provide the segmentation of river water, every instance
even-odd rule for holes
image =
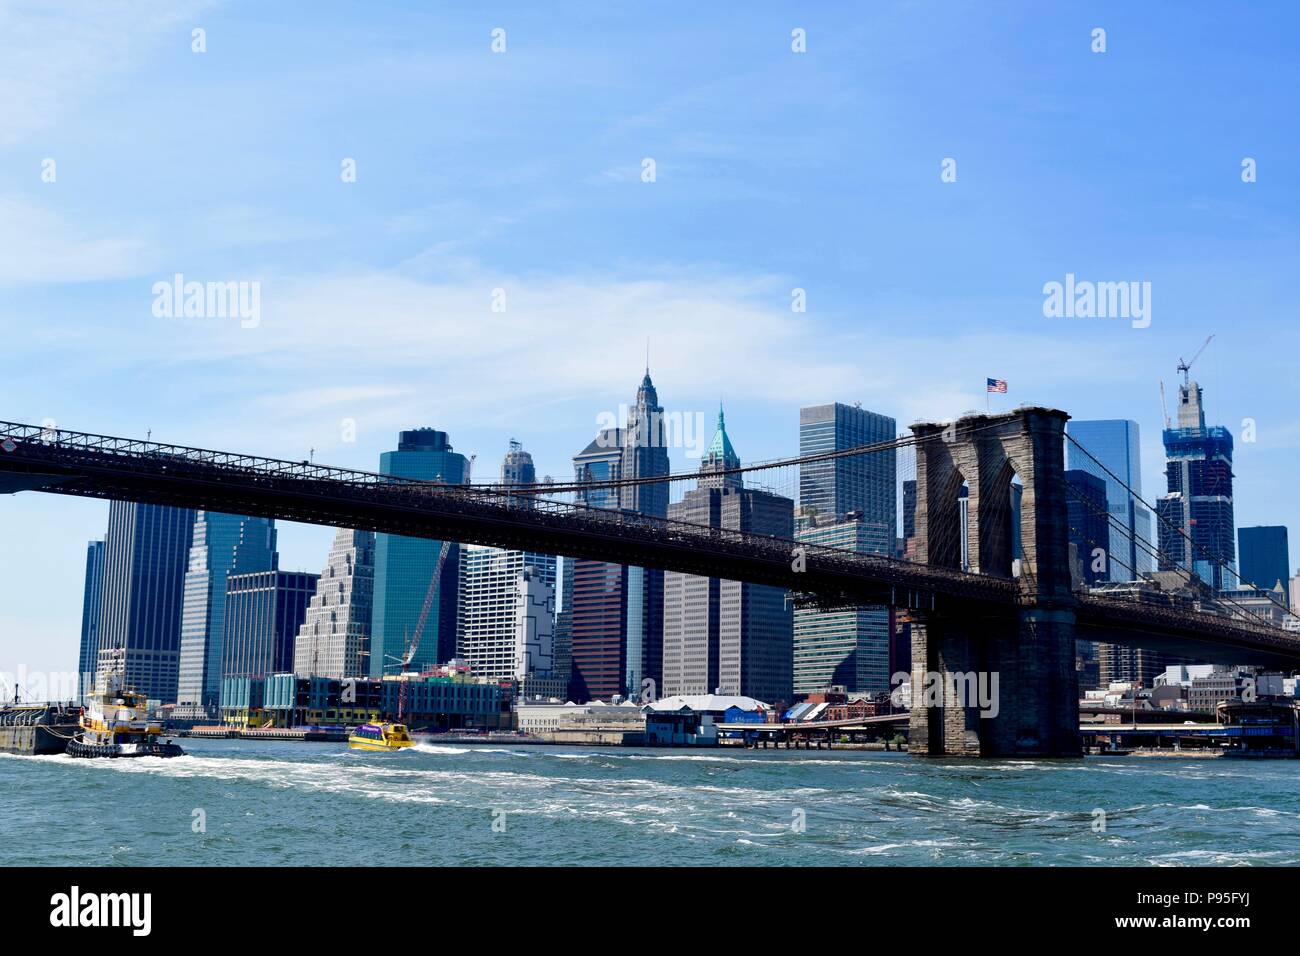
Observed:
[[[1300,864],[1300,761],[1100,757],[1069,761],[926,759],[900,754],[814,751],[668,750],[423,744],[399,753],[363,753],[335,744],[187,740],[185,757],[102,760],[0,755],[0,862],[7,864],[119,865],[760,864],[1109,865]]]

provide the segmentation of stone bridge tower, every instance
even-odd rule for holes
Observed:
[[[951,423],[921,423],[911,426],[916,437],[927,440],[917,445],[916,543],[918,560],[935,566],[1018,579],[1021,606],[1004,608],[948,607],[917,617],[912,629],[912,700],[909,751],[918,754],[986,756],[1078,756],[1078,678],[1075,668],[1075,600],[1071,583],[1064,460],[1065,411],[1029,406],[1001,415],[973,415]],[[1021,482],[1019,514],[1020,561],[1014,561],[1013,477]],[[967,487],[965,553],[962,548],[960,491]],[[924,683],[929,675],[931,690],[927,700]],[[984,689],[985,707],[974,689]]]

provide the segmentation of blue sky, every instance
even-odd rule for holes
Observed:
[[[0,5],[0,323],[5,343],[0,418],[208,446],[373,468],[400,428],[435,425],[491,473],[512,436],[525,442],[541,472],[564,476],[602,414],[632,400],[649,335],[653,375],[668,410],[712,414],[721,395],[738,452],[751,461],[794,452],[799,404],[853,400],[907,422],[983,407],[986,375],[1011,383],[1004,407],[1031,401],[1060,406],[1080,418],[1132,417],[1142,425],[1146,497],[1162,492],[1159,380],[1173,388],[1177,359],[1217,335],[1196,366],[1210,418],[1240,435],[1243,418],[1257,421],[1257,441],[1237,446],[1237,524],[1288,523],[1300,557],[1297,394],[1300,61],[1295,4],[1256,4],[1248,15],[1219,3],[873,3],[602,4],[137,2]],[[74,669],[85,541],[104,532],[106,504],[30,494],[0,498],[0,671]],[[1151,321],[1043,317],[1043,285],[1069,273],[1095,281],[1151,281]],[[260,322],[154,316],[152,286],[178,273],[191,280],[260,283]],[[283,566],[319,570],[331,532],[284,525]],[[806,289],[807,312],[791,312],[791,289]],[[1257,161],[1258,181],[1241,182],[1244,157]],[[793,29],[806,30],[807,53],[791,52]],[[1106,53],[1090,51],[1095,27],[1106,29]],[[506,312],[491,311],[492,289],[506,290]],[[956,160],[957,181],[940,181],[945,158]],[[205,30],[207,52],[192,52],[193,29]],[[493,29],[505,29],[505,53],[491,51]],[[356,182],[341,181],[344,160],[356,160]],[[655,160],[655,182],[642,182],[643,159]]]

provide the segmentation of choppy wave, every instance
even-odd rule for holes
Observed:
[[[1300,864],[1300,812],[1294,800],[1295,763],[1207,766],[1205,760],[933,761],[876,753],[810,754],[779,751],[706,752],[457,745],[424,742],[392,754],[359,753],[340,745],[279,742],[191,741],[186,757],[100,760],[0,755],[0,784],[10,798],[0,808],[0,862],[259,863],[636,863],[1102,864],[1178,866]],[[198,809],[205,814],[206,832],[195,835],[190,824]]]

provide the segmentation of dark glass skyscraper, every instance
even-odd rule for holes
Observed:
[[[1233,438],[1224,426],[1206,426],[1200,385],[1193,381],[1180,386],[1177,427],[1165,429],[1163,436],[1166,458],[1167,494],[1157,502],[1160,519],[1159,547],[1161,554],[1161,570],[1189,569],[1218,592],[1236,588],[1236,552],[1232,470]]]
[[[195,515],[192,510],[157,505],[112,501],[105,541],[104,573],[100,621],[98,671],[120,676],[125,686],[163,703],[175,702],[177,690],[184,583]]]
[[[896,476],[897,472],[896,451],[892,448],[885,451],[800,465],[799,509],[801,522],[815,516],[824,523],[837,521],[850,512],[860,512],[871,520],[895,526],[897,501]],[[800,410],[800,457],[894,440],[896,436],[896,419],[854,406],[836,403],[805,407]]]
[[[373,613],[369,668],[371,676],[383,676],[385,666],[391,673],[404,654],[416,628],[442,545],[441,541],[378,533],[375,539]],[[380,470],[383,474],[406,478],[462,484],[469,481],[469,463],[464,456],[454,451],[445,432],[424,428],[401,432],[397,450],[381,454]],[[410,665],[417,670],[445,662],[455,656],[457,591],[460,545],[453,543],[447,556],[417,654]]]
[[[271,570],[277,566],[276,533],[271,519],[197,511],[185,580],[177,701],[186,717],[215,716],[219,705],[227,578],[228,574]]]
[[[103,583],[105,549],[103,541],[92,541],[88,543],[83,601],[83,611],[79,655],[78,684],[78,696],[83,698],[89,690],[93,689],[100,641],[99,633]]]
[[[1287,528],[1283,526],[1256,526],[1240,528],[1238,532],[1240,575],[1244,585],[1252,585],[1262,590],[1272,590],[1280,581],[1283,593],[1288,590],[1290,560]]]
[[[1067,425],[1068,435],[1087,451],[1087,455],[1070,441],[1066,442],[1066,465],[1068,469],[1093,474],[1105,484],[1109,514],[1107,540],[1100,543],[1107,551],[1107,580],[1115,582],[1133,581],[1141,574],[1155,569],[1153,557],[1137,542],[1151,543],[1151,512],[1138,500],[1142,494],[1139,428],[1137,422],[1126,420],[1070,420]]]
[[[295,640],[320,576],[312,573],[268,570],[255,572],[231,574],[226,580],[225,606],[220,677],[265,677],[272,674],[292,672],[294,665]]]
[[[1109,581],[1109,510],[1105,482],[1092,473],[1078,469],[1064,471],[1064,478],[1067,484],[1067,520],[1069,527],[1069,540],[1075,551],[1076,567],[1083,581],[1089,588]]]
[[[896,547],[898,498],[896,450],[801,465],[797,539],[808,544],[892,556]],[[794,612],[793,682],[795,694],[806,694],[834,685],[855,693],[887,693],[890,689],[890,641],[894,628],[894,613],[888,608],[859,608],[835,612],[802,607]],[[896,419],[856,407],[837,403],[800,409],[800,456],[804,456],[890,441],[896,437]],[[904,538],[914,534],[915,481],[904,489]]]

